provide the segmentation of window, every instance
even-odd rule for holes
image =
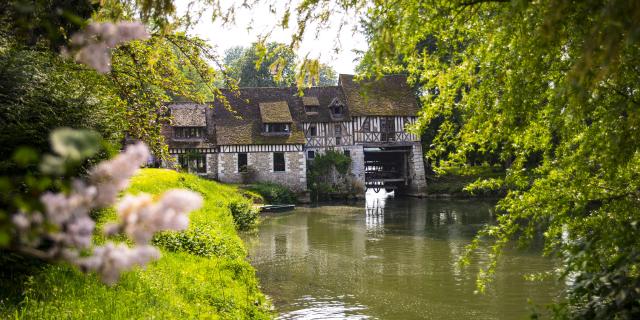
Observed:
[[[247,157],[247,153],[238,153],[237,164],[237,168],[238,172],[247,172],[247,168],[248,162]]]
[[[309,135],[313,137],[313,136],[317,136],[317,127],[314,125],[313,125],[309,127]]]
[[[333,106],[331,109],[333,114],[339,116],[341,116],[343,113],[343,106],[339,105],[337,106]]]
[[[335,135],[336,136],[341,136],[342,134],[342,127],[339,125],[335,125],[334,129]]]
[[[204,137],[205,133],[205,131],[203,127],[174,127],[174,138],[183,139],[196,138],[200,138]]]
[[[305,108],[305,112],[308,113],[318,113],[318,109],[319,109],[317,105],[306,105]]]
[[[350,150],[344,150],[343,153],[344,151],[344,155],[350,158]]]
[[[273,155],[273,170],[276,172],[281,172],[285,171],[285,156],[283,152],[274,152]]]
[[[264,132],[267,133],[289,133],[290,131],[290,124],[282,123],[266,123],[268,124],[264,124]]]
[[[307,157],[310,161],[311,160],[315,158],[315,151],[311,150],[310,149],[307,153]]]
[[[341,137],[339,136],[335,138],[336,140],[336,145],[341,145]]]
[[[178,155],[178,161],[183,169],[187,170],[189,172],[206,173],[206,155],[197,153],[187,153]]]
[[[365,132],[369,132],[370,130],[370,124],[369,119],[365,119],[363,123],[362,124],[362,131]]]

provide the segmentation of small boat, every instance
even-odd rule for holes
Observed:
[[[260,207],[260,211],[263,212],[280,212],[287,211],[295,209],[295,205],[291,204],[288,204],[284,205],[265,205]]]

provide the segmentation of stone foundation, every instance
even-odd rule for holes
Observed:
[[[286,186],[294,191],[299,192],[307,190],[306,171],[306,160],[304,152],[284,152],[285,156],[285,171],[277,172],[273,170],[273,152],[255,152],[253,153],[247,153],[247,164],[250,171],[246,173],[238,172],[237,162],[238,158],[237,153],[222,153],[218,154],[218,177],[219,181],[227,183],[249,183],[259,181],[274,182]]]
[[[414,196],[422,197],[426,196],[426,178],[424,166],[424,162],[422,150],[422,146],[419,144],[414,144],[411,149],[409,156],[408,162],[409,166],[409,174],[410,184],[407,190],[404,194]]]

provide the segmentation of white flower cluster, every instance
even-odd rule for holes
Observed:
[[[121,272],[137,265],[144,265],[150,261],[159,257],[159,250],[147,244],[155,232],[165,230],[185,230],[188,225],[188,213],[199,208],[204,200],[196,193],[185,190],[172,190],[165,192],[157,202],[150,195],[144,194],[135,196],[125,195],[116,207],[119,217],[118,222],[105,226],[105,233],[112,235],[121,232],[130,237],[137,245],[131,248],[109,242],[102,246],[95,247],[91,256],[81,256],[82,251],[91,247],[95,224],[88,214],[93,209],[114,204],[119,193],[128,186],[129,179],[149,157],[149,150],[143,143],[130,146],[121,154],[110,160],[102,162],[89,172],[89,184],[77,180],[68,194],[48,192],[42,195],[40,199],[44,207],[44,215],[38,212],[15,214],[12,219],[20,235],[39,235],[35,237],[21,237],[20,240],[26,251],[50,259],[61,259],[71,262],[86,271],[95,271],[101,274],[104,282],[111,283],[117,280]]]
[[[91,23],[83,30],[72,35],[71,40],[72,47],[76,49],[73,54],[76,61],[89,66],[101,73],[108,73],[111,69],[111,49],[122,43],[137,39],[144,40],[150,37],[143,24],[136,22],[123,22],[113,23],[108,22],[104,23]],[[63,53],[69,55],[69,50],[64,48]]]

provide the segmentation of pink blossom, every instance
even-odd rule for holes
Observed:
[[[129,270],[136,266],[143,266],[151,261],[156,260],[160,257],[160,253],[158,249],[149,245],[141,246],[137,246],[130,248],[123,244],[115,244],[111,241],[102,246],[96,247],[90,257],[79,258],[75,260],[76,265],[85,271],[94,271],[100,274],[103,281],[108,284],[112,284],[118,280],[120,275],[124,271]]]
[[[90,23],[84,30],[74,33],[71,38],[71,44],[75,51],[74,57],[76,61],[92,67],[101,73],[106,73],[110,71],[111,67],[111,49],[122,43],[137,39],[144,40],[150,37],[143,24],[136,22],[121,21],[115,24],[109,22],[103,23]],[[69,49],[65,48],[62,52],[69,55]]]
[[[95,198],[96,206],[101,207],[112,204],[116,200],[118,193],[128,186],[129,180],[142,165],[146,163],[150,155],[149,150],[143,143],[137,143],[128,147],[124,152],[112,159],[101,163],[91,170],[90,175],[90,181],[97,189],[97,197]]]
[[[137,243],[147,243],[152,237],[155,232],[166,230],[185,230],[188,226],[188,213],[201,207],[203,200],[199,194],[185,190],[171,190],[164,193],[159,202],[154,202],[151,196],[147,194],[140,194],[135,196],[127,195],[123,198],[117,206],[117,210],[120,220],[122,230]],[[110,227],[110,231],[114,231],[113,227]]]

